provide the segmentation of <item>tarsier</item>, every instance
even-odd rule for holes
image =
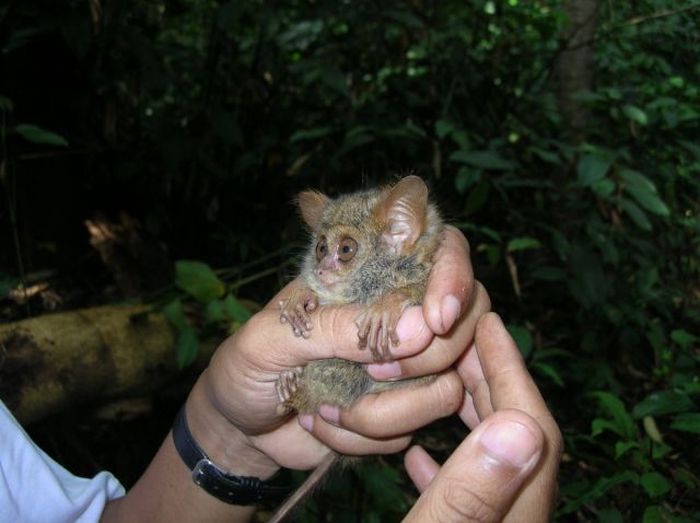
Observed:
[[[370,350],[374,359],[378,361],[391,359],[390,347],[400,344],[395,329],[402,312],[409,306],[420,304],[423,299],[435,252],[439,243],[443,225],[435,206],[428,201],[428,188],[418,176],[407,176],[391,186],[348,194],[332,199],[316,191],[303,191],[297,199],[301,214],[314,237],[304,259],[301,272],[302,286],[280,303],[281,321],[289,323],[295,335],[307,338],[312,335],[311,314],[320,306],[332,304],[360,304],[365,307],[356,320],[360,349]],[[316,412],[321,403],[347,408],[362,395],[431,381],[434,376],[390,382],[375,382],[364,370],[361,364],[339,359],[311,361],[306,367],[281,373],[277,385],[281,411]],[[305,482],[277,511],[270,522],[282,521],[340,458],[334,453],[324,460]]]

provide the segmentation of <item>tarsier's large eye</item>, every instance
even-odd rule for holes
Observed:
[[[340,241],[338,249],[338,257],[341,261],[346,262],[350,261],[355,255],[358,247],[357,243],[354,239],[349,237],[345,237]]]
[[[316,255],[317,261],[319,261],[326,256],[327,252],[328,252],[327,241],[325,236],[321,236],[316,246]]]

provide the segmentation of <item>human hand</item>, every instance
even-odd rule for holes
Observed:
[[[278,301],[299,286],[294,281],[219,348],[201,379],[204,398],[257,449],[279,466],[301,469],[317,466],[330,447],[342,453],[358,455],[393,452],[406,448],[411,438],[406,434],[424,424],[454,412],[461,402],[463,386],[456,373],[447,373],[419,391],[406,389],[364,397],[342,415],[335,409],[322,409],[325,419],[317,415],[301,417],[304,428],[294,419],[279,413],[275,383],[281,371],[306,365],[311,360],[336,357],[370,364],[373,358],[369,352],[357,350],[357,329],[354,322],[360,307],[320,307],[312,316],[314,334],[308,339],[293,336],[288,325],[280,324]],[[408,365],[401,375],[437,372],[450,366],[470,342],[478,316],[488,309],[488,298],[480,285],[475,289],[466,240],[456,229],[448,229],[437,255],[423,307],[413,307],[404,313],[396,329],[402,343],[392,349],[393,356]],[[453,296],[451,305],[444,306],[445,296]],[[444,335],[434,338],[435,331]],[[193,408],[190,417],[197,416]]]
[[[561,434],[534,382],[528,373],[518,349],[497,315],[488,313],[479,320],[474,346],[459,361],[457,368],[466,390],[464,403],[459,415],[473,431],[440,468],[422,448],[414,447],[406,454],[405,462],[408,473],[422,494],[404,522],[463,521],[513,521],[543,522],[550,520],[557,491],[556,479],[562,448]]]

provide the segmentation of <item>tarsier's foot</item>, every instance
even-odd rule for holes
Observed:
[[[377,302],[371,305],[354,320],[358,328],[359,349],[369,348],[374,359],[378,361],[391,359],[390,347],[399,345],[400,341],[396,333],[396,326],[403,311],[409,304],[405,296],[399,293],[394,293],[382,298]]]
[[[288,299],[280,300],[279,304],[281,310],[280,317],[280,321],[291,325],[294,335],[308,338],[313,325],[310,315],[318,306],[318,299],[315,293],[308,289],[298,289]]]
[[[279,402],[277,409],[278,414],[283,415],[293,411],[289,403],[293,396],[299,388],[301,381],[301,376],[303,371],[303,367],[296,367],[296,368],[283,371],[280,373],[275,386]]]

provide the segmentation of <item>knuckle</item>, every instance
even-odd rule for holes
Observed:
[[[481,523],[501,521],[501,511],[484,497],[470,489],[465,483],[463,479],[449,478],[445,482],[436,501],[437,506],[433,509],[440,515],[435,521],[465,521]]]
[[[442,415],[445,416],[452,414],[458,410],[461,405],[463,398],[463,385],[456,373],[452,372],[438,377],[435,383],[435,390],[436,400],[440,408]]]

